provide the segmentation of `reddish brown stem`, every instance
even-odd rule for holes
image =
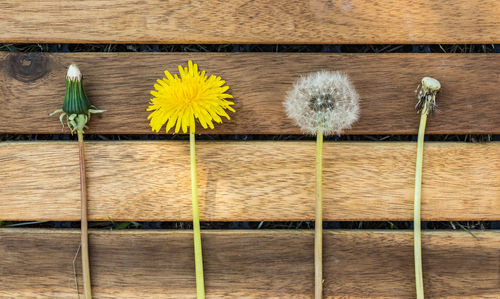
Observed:
[[[81,237],[82,259],[82,266],[84,287],[85,299],[92,299],[90,272],[89,254],[88,237],[88,231],[87,208],[87,188],[86,181],[85,158],[83,136],[83,132],[79,131],[78,132],[79,155],[80,173],[81,201]]]

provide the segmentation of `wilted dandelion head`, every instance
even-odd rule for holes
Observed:
[[[440,91],[441,85],[439,81],[431,77],[423,77],[421,83],[417,88],[416,93],[417,93],[418,101],[415,108],[416,108],[417,112],[422,113],[429,114],[436,110],[437,110],[436,99],[436,94]]]
[[[359,96],[347,75],[337,71],[319,71],[321,72],[312,73],[302,77],[296,82],[292,90],[289,91],[284,104],[289,117],[295,120],[296,124],[300,127],[302,131],[313,134],[321,132],[326,135],[331,134],[339,134],[350,127],[358,118],[359,112]]]

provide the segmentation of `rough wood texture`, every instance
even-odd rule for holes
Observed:
[[[197,164],[201,219],[208,221],[310,220],[314,218],[314,142],[197,142]],[[165,142],[86,142],[89,203],[89,220],[153,220],[158,221],[191,220],[189,161],[189,146],[187,141]],[[412,220],[412,212],[416,143],[349,143],[327,142],[324,149],[324,218],[328,220]],[[48,142],[42,143],[0,143],[0,220],[78,220],[80,216],[79,201],[78,149],[76,143]],[[422,219],[427,220],[500,220],[500,143],[478,144],[450,143],[427,143],[424,150]]]
[[[313,291],[313,231],[282,231],[207,231],[203,232],[204,261],[207,298],[311,298]],[[93,288],[96,298],[193,298],[195,293],[192,236],[191,231],[135,231],[121,232],[91,231],[90,238]],[[411,232],[369,231],[326,231],[324,237],[324,263],[325,297],[332,298],[414,298],[414,283]],[[31,296],[56,298],[76,296],[72,262],[79,243],[79,231],[61,231],[1,229],[0,256],[0,296],[25,298]],[[424,276],[426,298],[496,298],[500,292],[499,270],[500,266],[500,232],[474,232],[477,239],[465,232],[437,232],[425,232],[422,239]],[[81,277],[81,266],[77,265],[78,277]]]
[[[129,0],[93,1],[89,0],[74,2],[59,0],[11,0],[0,3],[0,41],[4,42],[121,43],[355,43],[359,44],[384,43],[498,43],[500,34],[500,6],[497,0],[437,0],[400,1],[396,0],[377,1],[359,0],[330,1],[322,0],[303,1],[297,0],[253,1],[235,0],[200,1],[176,0],[153,0],[143,1]]]
[[[49,118],[47,114],[62,106],[64,95],[64,78],[67,66],[74,61],[79,65],[86,79],[86,85],[89,96],[95,105],[107,112],[93,118],[88,133],[151,134],[146,110],[150,97],[149,92],[156,80],[162,76],[165,69],[176,71],[178,64],[186,64],[187,59],[192,59],[209,72],[220,75],[227,81],[236,102],[236,111],[230,120],[212,130],[196,130],[200,133],[251,134],[297,134],[302,133],[286,115],[282,103],[286,93],[301,74],[324,69],[335,69],[344,71],[349,74],[361,96],[361,116],[359,122],[347,134],[417,134],[419,118],[414,108],[416,101],[415,90],[422,76],[432,76],[440,80],[443,88],[438,98],[439,113],[430,119],[427,132],[431,134],[500,133],[500,102],[497,97],[500,92],[499,78],[500,61],[497,54],[452,55],[444,54],[275,54],[271,53],[233,54],[166,53],[158,54],[14,54],[0,53],[0,133],[45,133],[58,134],[62,132],[60,124],[55,117]]]

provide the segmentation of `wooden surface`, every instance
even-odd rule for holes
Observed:
[[[205,231],[203,235],[204,259],[207,298],[311,298],[313,291],[313,231],[228,231]],[[191,231],[92,231],[90,237],[93,290],[97,298],[193,298],[195,290]],[[377,231],[326,231],[324,235],[324,264],[325,294],[327,298],[414,298],[414,282],[411,232]],[[71,230],[46,231],[42,230],[2,229],[0,233],[0,254],[2,258],[0,265],[0,297],[26,298],[34,295],[53,298],[72,298],[76,296],[72,262],[79,244],[79,232]],[[495,298],[500,292],[500,231],[474,232],[476,239],[466,232],[452,231],[423,233],[423,264],[426,298]],[[81,268],[77,259],[78,279]]]
[[[197,144],[197,164],[201,219],[207,221],[310,220],[314,218],[314,142],[199,142]],[[187,141],[153,142],[86,142],[89,205],[89,220],[107,221],[110,217],[115,220],[190,221],[191,217],[189,162],[189,146]],[[324,219],[329,220],[412,220],[416,143],[377,142],[365,143],[326,142],[324,150]],[[35,143],[0,143],[0,220],[80,220],[79,193],[78,152],[77,144],[68,142],[39,142]],[[476,144],[427,142],[424,151],[422,220],[500,220],[500,143]]]
[[[346,134],[417,134],[419,117],[414,108],[417,101],[415,90],[423,76],[432,76],[438,79],[443,87],[437,101],[440,112],[429,119],[427,132],[431,134],[500,133],[500,102],[498,98],[500,91],[500,61],[498,54],[479,54],[463,55],[441,54],[278,54],[268,53],[236,54],[165,53],[149,54],[108,54],[104,53],[68,54],[0,54],[0,133],[45,133],[58,134],[63,132],[56,117],[46,115],[61,107],[64,96],[66,67],[71,63],[77,63],[84,74],[87,92],[93,103],[106,113],[93,117],[88,133],[150,134],[147,108],[150,97],[149,93],[157,79],[162,77],[165,68],[175,72],[178,64],[186,64],[188,59],[192,59],[208,72],[220,75],[226,80],[235,99],[235,112],[230,120],[212,130],[197,129],[198,133],[225,134],[301,134],[300,130],[287,117],[282,103],[287,92],[300,75],[310,72],[325,69],[341,70],[349,74],[361,97],[361,120]]]
[[[319,0],[303,1],[295,0],[255,1],[233,0],[201,1],[192,2],[187,0],[155,0],[141,1],[127,0],[93,1],[89,0],[74,2],[59,0],[13,0],[0,2],[0,42],[99,43],[307,43],[369,44],[378,43],[407,44],[430,43],[498,43],[500,39],[500,3],[495,0],[428,0],[406,1],[391,0],[381,1],[355,0],[333,1]]]

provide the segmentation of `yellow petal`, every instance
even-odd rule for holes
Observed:
[[[164,73],[167,79],[171,81],[174,81],[174,78],[167,69],[166,71],[165,69]]]
[[[195,119],[193,114],[191,112],[190,117],[190,132],[195,133]]]
[[[175,130],[175,133],[178,133],[180,129],[181,125],[181,117],[182,117],[180,113],[179,115],[177,115]]]

